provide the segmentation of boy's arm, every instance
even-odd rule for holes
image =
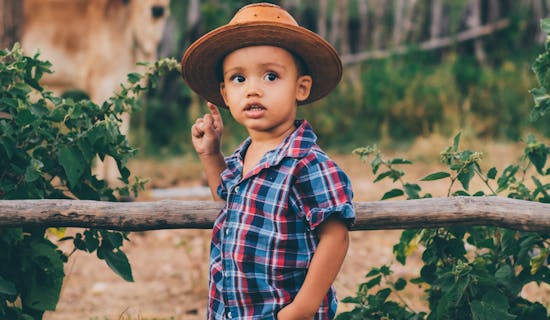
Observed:
[[[215,201],[224,201],[218,196],[217,189],[220,184],[221,180],[220,175],[226,167],[226,165],[223,157],[220,152],[220,155],[199,156],[206,175],[207,180],[212,196]]]
[[[201,118],[197,119],[191,129],[193,145],[198,155],[204,169],[212,196],[216,200],[222,200],[217,194],[217,189],[221,181],[220,175],[226,167],[225,161],[221,151],[221,138],[223,131],[223,122],[219,111],[215,105],[208,103],[210,114],[206,114]]]
[[[330,218],[319,226],[319,235],[320,241],[310,264],[305,280],[294,300],[280,311],[277,316],[277,320],[304,319],[311,320],[317,311],[336,277],[344,260],[349,244],[349,238],[347,226],[344,222],[335,218]]]

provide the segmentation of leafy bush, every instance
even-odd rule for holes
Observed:
[[[342,301],[356,306],[352,311],[341,313],[336,319],[462,319],[515,319],[519,320],[550,319],[547,309],[541,303],[526,300],[519,295],[523,287],[532,282],[550,284],[550,234],[524,232],[500,228],[481,226],[407,230],[402,233],[399,243],[394,246],[393,251],[397,261],[405,266],[407,257],[421,246],[423,266],[418,277],[409,282],[425,287],[430,313],[413,311],[402,298],[400,303],[388,299],[392,294],[397,297],[407,284],[407,279],[391,280],[391,267],[386,265],[372,269],[366,276],[367,281],[360,285],[355,296],[346,298]],[[500,174],[494,166],[485,172],[481,167],[482,153],[459,148],[460,138],[460,133],[454,137],[453,144],[441,153],[441,161],[448,167],[448,171],[435,172],[424,177],[420,181],[449,180],[446,196],[465,196],[504,195],[511,198],[550,203],[550,183],[543,183],[543,177],[550,175],[550,168],[546,164],[550,148],[530,135],[525,141],[524,153],[519,162],[506,167]],[[357,149],[353,152],[365,160],[371,157],[370,166],[376,182],[385,179],[390,179],[399,186],[383,194],[382,200],[398,197],[409,199],[430,198],[432,194],[422,194],[422,187],[417,183],[407,182],[401,166],[413,164],[408,159],[385,159],[375,145]],[[545,53],[539,56],[533,68],[539,80],[540,88],[531,90],[536,102],[531,119],[541,118],[550,106],[550,80],[550,45],[547,44]],[[488,191],[470,189],[470,182],[475,178],[480,179]],[[550,20],[545,20],[542,27],[550,36]]]
[[[81,199],[114,201],[121,196],[136,195],[146,182],[135,176],[131,182],[130,172],[126,166],[128,160],[136,154],[136,150],[129,145],[125,136],[119,132],[120,114],[137,109],[138,95],[148,88],[141,83],[145,77],[154,84],[165,70],[176,68],[177,63],[172,60],[159,61],[143,75],[135,73],[128,75],[129,85],[122,85],[119,93],[100,106],[87,99],[74,100],[59,97],[45,90],[40,84],[41,77],[46,73],[50,73],[50,63],[39,60],[38,54],[33,57],[24,56],[17,44],[12,50],[0,51],[0,199]],[[48,238],[50,233],[44,228],[0,228],[0,319],[41,319],[45,310],[55,310],[64,276],[63,267],[69,256],[60,251]],[[133,281],[131,270],[127,257],[121,249],[127,233],[91,229],[60,240],[73,240],[74,249],[95,253],[115,272],[127,281]],[[117,162],[122,186],[113,188],[92,174],[94,159],[110,156]]]

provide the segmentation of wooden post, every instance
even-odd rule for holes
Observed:
[[[224,202],[198,201],[177,201],[169,200],[154,202],[137,202],[129,203],[74,200],[0,200],[0,227],[23,227],[27,226],[96,228],[126,231],[138,231],[164,229],[210,229],[219,211],[223,206]],[[500,197],[451,197],[414,200],[359,202],[354,203],[357,219],[351,230],[411,229],[456,226],[489,225],[527,231],[550,232],[550,204],[511,199]]]

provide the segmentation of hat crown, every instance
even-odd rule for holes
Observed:
[[[268,3],[258,3],[254,4],[248,5],[240,9],[231,20],[228,25],[252,23],[257,23],[270,22],[281,23],[295,26],[299,26],[294,18],[286,11],[280,7],[276,5]]]

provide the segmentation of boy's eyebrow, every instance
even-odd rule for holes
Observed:
[[[270,62],[266,63],[260,65],[262,66],[265,67],[268,67],[275,66],[286,70],[287,69],[285,65],[275,62]]]
[[[229,69],[224,72],[223,71],[223,76],[227,75],[229,73],[233,73],[239,71],[240,71],[244,68],[240,67],[234,67]]]
[[[268,63],[264,63],[260,64],[261,67],[265,68],[274,67],[272,66],[277,67],[285,70],[288,68],[284,65],[276,62],[266,62]],[[236,66],[225,71],[223,74],[225,76],[226,74],[241,71],[245,69],[245,68],[241,66]]]

